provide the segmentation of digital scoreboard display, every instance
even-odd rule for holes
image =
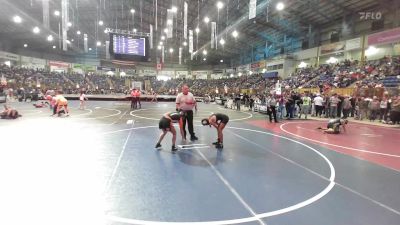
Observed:
[[[115,59],[121,59],[139,61],[147,61],[149,55],[148,46],[149,44],[148,37],[132,36],[131,35],[119,34],[114,33],[110,35],[110,42],[112,43],[110,46],[110,52]]]
[[[120,35],[113,35],[113,42],[114,54],[125,54],[129,55],[146,56],[146,39],[144,38],[136,38],[128,36]]]

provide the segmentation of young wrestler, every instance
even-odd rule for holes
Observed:
[[[80,110],[84,110],[85,108],[85,104],[87,103],[85,103],[88,99],[86,96],[84,91],[81,91],[80,97],[79,98],[80,102],[80,106],[79,108]]]
[[[337,118],[339,119],[332,119],[328,121],[327,128],[324,128],[320,127],[316,129],[320,129],[324,131],[324,133],[333,134],[339,134],[340,132],[340,127],[342,126],[344,131],[346,131],[345,126],[346,126],[348,122],[349,121],[345,119],[341,119]]]
[[[62,109],[64,109],[67,115],[68,116],[69,116],[68,103],[67,99],[63,96],[61,91],[58,91],[56,97],[55,96],[56,100],[55,114],[52,115],[58,114],[59,117],[60,115],[61,108]]]
[[[176,152],[178,150],[175,145],[176,141],[176,131],[173,125],[173,123],[179,122],[180,133],[182,137],[183,140],[184,138],[182,126],[183,122],[182,121],[182,116],[183,115],[178,112],[170,112],[163,115],[159,122],[159,129],[163,130],[162,131],[160,135],[159,140],[156,145],[155,148],[160,148],[161,146],[161,142],[168,131],[172,133],[173,137],[172,138],[172,149],[171,147],[172,152]]]
[[[11,107],[4,105],[4,111],[0,113],[0,118],[3,119],[16,119],[21,116],[18,112],[17,110],[11,108]]]
[[[228,122],[229,121],[229,117],[227,115],[220,113],[214,113],[216,114],[212,114],[208,119],[203,119],[202,121],[202,125],[209,125],[211,128],[211,125],[215,127],[217,129],[218,137],[217,142],[213,143],[216,147],[217,148],[223,148],[223,130]]]

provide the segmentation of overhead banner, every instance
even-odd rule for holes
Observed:
[[[62,68],[70,68],[70,66],[71,64],[65,62],[57,61],[49,61],[49,66],[52,66]]]
[[[182,49],[183,48],[179,47],[179,64],[182,64]]]
[[[256,10],[257,0],[250,0],[249,5],[249,19],[252,19],[256,17]]]
[[[216,22],[211,22],[211,47],[212,49],[216,48]]]
[[[187,37],[187,23],[188,25],[187,18],[188,6],[187,2],[184,2],[184,38],[186,41]]]
[[[400,41],[400,27],[393,29],[377,33],[369,35],[368,36],[368,45],[381,44],[390,43],[394,43]]]
[[[106,50],[105,48],[106,55],[106,59],[110,59],[110,52],[109,51],[110,41],[106,41],[106,47],[105,45]]]
[[[86,34],[83,35],[84,39],[84,52],[87,53],[88,51],[88,35]]]
[[[193,30],[189,30],[189,53],[192,53],[193,53],[193,35]],[[193,56],[193,54],[192,54],[192,58]]]
[[[49,0],[42,0],[43,17],[43,24],[45,28],[49,28],[50,27],[49,10]]]
[[[347,40],[346,43],[345,47],[346,51],[350,50],[357,49],[361,48],[361,38],[359,37],[360,38],[350,39],[352,40]]]
[[[167,38],[172,38],[173,36],[173,14],[172,10],[168,9],[167,12]]]
[[[321,46],[321,55],[334,53],[344,51],[345,49],[345,42],[338,42],[336,43],[329,44],[327,45]]]
[[[19,55],[18,55],[11,53],[0,51],[0,59],[5,59],[9,60],[18,61],[19,59]]]
[[[153,27],[151,23],[150,25],[150,41],[149,46],[150,44],[150,49],[153,49]]]
[[[69,0],[62,0],[62,39],[63,47],[62,45],[63,51],[67,51],[68,50],[67,41],[68,21],[69,22],[68,10]]]
[[[165,57],[164,59],[165,55],[164,44],[161,48],[162,56],[161,62],[164,63]]]

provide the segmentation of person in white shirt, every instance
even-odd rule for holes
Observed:
[[[189,88],[187,85],[183,85],[182,88],[182,93],[179,93],[176,98],[176,110],[184,113],[183,121],[184,139],[186,139],[186,121],[188,124],[188,129],[191,137],[190,140],[193,141],[198,140],[198,139],[195,135],[193,127],[193,109],[194,107],[197,113],[197,104],[195,99],[192,93],[189,92]]]
[[[80,102],[80,106],[79,108],[80,110],[84,110],[85,108],[85,104],[87,103],[84,103],[88,100],[86,96],[84,91],[81,91],[80,97],[79,98]]]
[[[317,94],[316,98],[315,96],[313,103],[314,101],[315,106],[316,116],[317,116],[321,117],[323,109],[323,104],[324,100],[323,99],[320,95],[321,94]]]

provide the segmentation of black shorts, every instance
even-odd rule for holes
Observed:
[[[226,125],[229,121],[229,117],[225,115],[223,117],[222,115],[220,119],[219,117],[220,121],[219,123],[222,123]]]
[[[166,129],[170,128],[171,124],[171,121],[168,119],[164,117],[162,117],[159,122],[159,129],[165,130]]]

